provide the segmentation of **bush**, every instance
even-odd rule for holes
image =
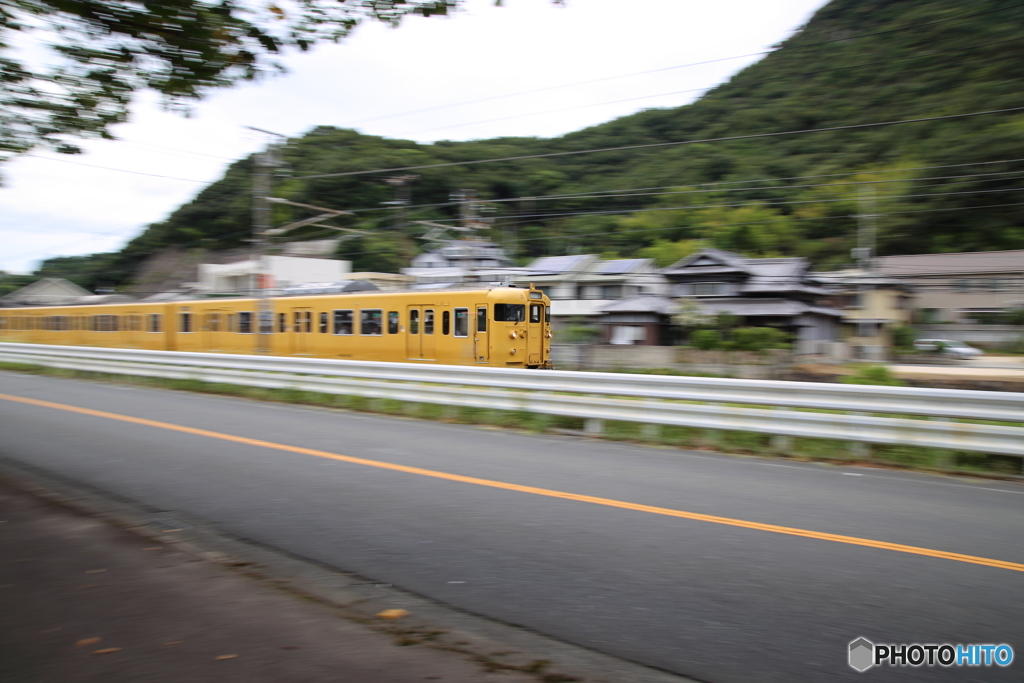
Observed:
[[[761,351],[774,348],[786,348],[789,334],[775,328],[765,327],[744,327],[736,329],[731,333],[737,349],[749,351]]]
[[[718,347],[721,342],[721,336],[718,330],[702,329],[693,331],[690,338],[692,345],[701,350],[710,350]]]
[[[858,368],[853,374],[842,377],[840,381],[847,384],[874,385],[889,386],[904,386],[905,383],[894,377],[888,367],[877,365],[865,365]]]
[[[907,349],[913,347],[913,343],[917,336],[915,329],[909,326],[901,325],[893,328],[891,333],[893,346],[899,349]]]

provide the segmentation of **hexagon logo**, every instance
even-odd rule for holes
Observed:
[[[851,667],[859,672],[863,672],[874,665],[874,644],[863,637],[859,638],[849,643],[849,647],[848,662]]]

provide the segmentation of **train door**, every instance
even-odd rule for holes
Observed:
[[[421,310],[419,307],[407,307],[407,318],[408,324],[406,330],[407,359],[418,359],[422,358]]]
[[[535,302],[529,303],[529,310],[527,328],[528,330],[526,342],[527,352],[527,365],[537,365],[541,363],[541,359],[543,340],[543,326],[544,304]]]
[[[435,315],[435,309],[426,307],[423,311],[421,343],[421,358],[426,359],[435,359],[435,326],[436,322]]]
[[[311,308],[292,308],[291,312],[292,316],[292,331],[290,349],[291,355],[310,355],[310,337],[312,333],[312,325],[313,313]]]
[[[489,363],[488,308],[487,304],[476,304],[476,318],[474,332],[474,354],[475,362],[480,363]]]
[[[227,336],[229,332],[228,327],[228,309],[214,309],[205,311],[200,322],[204,350],[216,352],[225,350],[228,344]]]

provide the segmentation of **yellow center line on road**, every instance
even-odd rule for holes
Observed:
[[[0,399],[20,403],[120,421],[248,445],[307,455],[344,462],[481,486],[647,513],[835,542],[919,555],[1024,572],[1024,564],[925,548],[749,521],[632,503],[624,501],[472,477],[375,460],[367,459],[255,439],[163,422],[35,399],[4,394],[0,394]]]

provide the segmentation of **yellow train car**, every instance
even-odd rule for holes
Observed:
[[[550,300],[536,288],[496,287],[490,289],[389,292],[355,292],[348,294],[277,297],[261,301],[257,299],[207,299],[176,302],[0,309],[0,341],[181,351],[316,357],[324,358],[528,368],[551,368]]]

